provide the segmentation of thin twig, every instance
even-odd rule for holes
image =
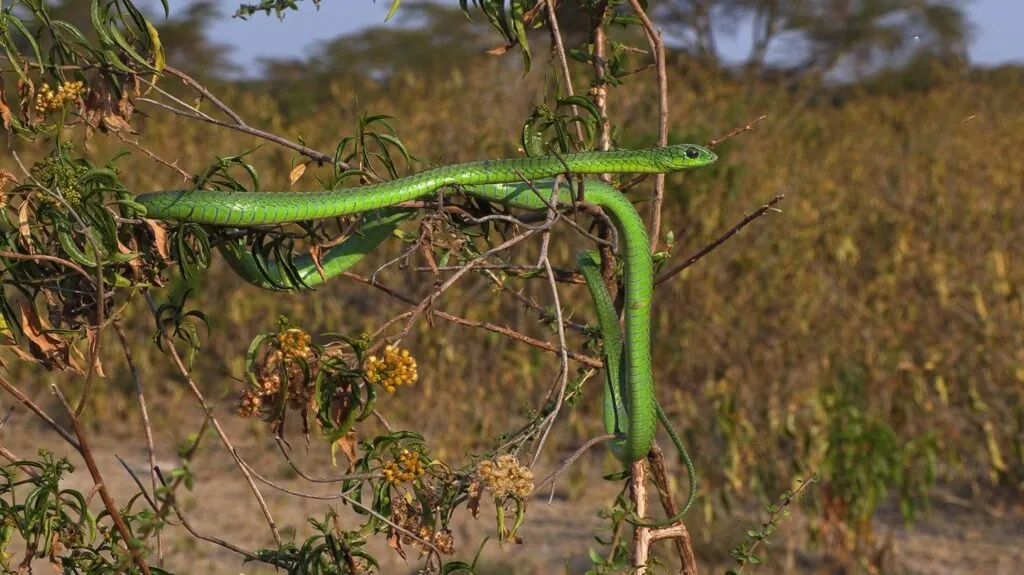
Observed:
[[[47,414],[20,390],[0,375],[0,385],[20,402],[57,432],[63,439],[77,451],[81,450],[80,446],[73,436]]]
[[[530,337],[504,326],[500,326],[489,322],[466,319],[443,311],[433,310],[430,313],[437,317],[453,323],[467,327],[484,329],[549,352],[558,353],[557,346]],[[411,297],[379,283],[373,283],[368,279],[346,270],[342,275],[380,290],[392,297],[412,306],[417,305],[417,301]],[[576,352],[568,351],[568,355],[572,359],[590,367],[599,368],[604,367],[604,362],[597,358]]]
[[[228,106],[220,100],[203,85],[183,72],[171,66],[165,66],[164,70],[182,80],[187,85],[200,92],[204,99],[209,100],[219,109],[227,115],[239,125],[247,125],[241,117]]]
[[[673,267],[655,280],[655,286],[661,284],[695,263],[712,251],[752,222],[774,208],[775,205],[782,201],[785,197],[785,193],[780,193],[771,200],[753,213],[747,216],[741,221],[721,236],[706,246],[701,250],[680,264]]]
[[[542,262],[548,277],[550,289],[556,316],[556,322],[560,356],[560,368],[558,386],[558,393],[555,405],[549,417],[549,422],[544,428],[535,450],[533,459],[530,466],[532,468],[538,460],[545,442],[561,409],[568,380],[569,367],[564,323],[560,300],[557,290],[557,284],[554,280],[554,276],[547,254],[544,254]],[[547,397],[543,403],[547,404]]]
[[[588,450],[597,445],[615,438],[615,434],[604,434],[590,439],[579,448],[556,469],[550,473],[537,483],[531,493],[531,497],[542,488],[549,483],[553,483],[557,476],[563,473],[574,463]]]
[[[137,101],[148,103],[171,112],[177,115],[227,128],[263,139],[293,150],[319,163],[324,164],[334,165],[334,158],[329,155],[262,130],[245,125],[240,125],[201,115],[194,112],[180,109],[149,98],[138,98]],[[339,161],[336,165],[343,170],[349,170],[352,168],[347,163]]]
[[[88,273],[81,267],[72,261],[57,257],[43,254],[21,254],[13,252],[4,251],[0,251],[0,257],[20,260],[39,261],[44,261],[58,264],[70,268],[84,277],[95,286],[96,278]]]
[[[474,271],[498,271],[511,272],[510,275],[525,272],[536,272],[536,265],[514,264],[479,264],[474,267]],[[584,284],[585,280],[579,272],[573,269],[565,267],[552,267],[557,281],[562,283],[579,284]],[[436,271],[458,271],[463,266],[437,266]],[[428,266],[417,266],[412,270],[418,272],[431,272],[435,270]]]
[[[418,318],[438,297],[475,266],[493,255],[521,242],[535,234],[539,230],[535,229],[517,235],[466,263],[461,270],[455,273],[418,305],[417,305],[402,331],[395,339],[396,342],[401,340],[407,335]]]
[[[12,464],[23,460],[5,447],[0,444],[0,456],[8,459]],[[29,475],[34,478],[40,477],[39,472],[34,468],[23,464],[18,466]]]
[[[716,147],[725,141],[742,133],[752,130],[754,126],[767,118],[767,115],[762,115],[744,126],[735,129],[721,138],[710,140],[707,145],[707,147],[712,148]]]
[[[368,513],[397,531],[404,534],[426,546],[440,559],[440,553],[433,543],[420,537],[415,533],[400,526],[371,508],[352,498],[346,492],[330,495],[319,495],[299,492],[277,484],[264,477],[247,463],[243,463],[255,477],[268,486],[286,494],[313,500],[341,500]],[[357,486],[352,486],[349,491],[354,490]]]
[[[547,17],[550,24],[550,33],[555,55],[557,59],[567,95],[574,96],[574,90],[572,85],[571,76],[556,14],[555,2],[552,0],[546,0],[546,7]],[[584,142],[584,134],[583,129],[579,122],[574,123],[577,136],[580,142]],[[575,105],[570,106],[573,116],[578,116],[578,111]]]
[[[522,294],[521,291],[515,291],[510,288],[491,271],[488,270],[485,274],[496,285],[505,292],[516,298],[521,304],[543,316],[547,316],[547,311],[531,299]],[[566,327],[580,331],[584,331],[587,326],[583,324],[579,324],[567,319],[563,322]]]
[[[281,436],[275,435],[274,438],[282,455],[294,471],[303,478],[313,483],[333,483],[342,482],[350,480],[366,480],[381,477],[381,473],[371,473],[349,474],[338,477],[330,478],[320,478],[311,476],[301,470],[291,458],[287,452],[286,444]]]
[[[131,353],[128,338],[119,319],[114,319],[112,324],[119,338],[135,387],[147,444],[150,471],[153,494],[157,492],[158,477],[156,471],[156,459],[153,435],[146,404],[145,396],[137,366]],[[163,552],[163,546],[162,531],[157,531],[157,548],[158,566],[162,568],[164,559]]]

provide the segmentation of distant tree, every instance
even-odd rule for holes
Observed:
[[[736,35],[744,24],[750,23],[752,46],[743,66],[753,74],[765,71],[771,50],[779,48],[788,61],[783,67],[826,74],[839,68],[857,72],[866,72],[892,62],[903,63],[916,54],[929,53],[945,56],[956,54],[966,58],[966,47],[970,34],[970,26],[961,7],[962,0],[668,0],[651,9],[673,36],[682,42],[685,49],[711,67],[722,67],[722,59],[718,46],[718,34]]]

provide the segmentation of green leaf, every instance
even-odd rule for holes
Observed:
[[[400,4],[400,0],[393,0],[392,4],[385,18],[385,23],[389,21],[393,15],[397,12]]]

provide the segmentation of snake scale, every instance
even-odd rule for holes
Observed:
[[[568,185],[556,186],[553,178],[561,174],[644,173],[668,173],[710,165],[718,156],[704,146],[679,144],[659,148],[590,152],[534,157],[486,160],[441,166],[395,180],[353,188],[292,193],[274,192],[225,192],[199,189],[159,191],[139,195],[135,200],[147,209],[147,217],[160,220],[242,228],[255,225],[292,223],[369,212],[359,232],[321,257],[322,277],[308,254],[294,260],[302,284],[298,284],[277,266],[258,263],[240,239],[222,246],[221,251],[235,272],[246,281],[267,289],[306,289],[345,271],[382,243],[411,212],[394,207],[398,204],[423,197],[454,186],[467,195],[525,210],[547,210],[557,188],[557,206],[571,206],[574,200]],[[582,251],[576,260],[595,305],[603,337],[605,360],[604,424],[607,432],[616,436],[609,446],[615,458],[630,464],[647,456],[655,435],[656,417],[669,427],[654,395],[650,334],[650,306],[653,289],[653,268],[647,231],[639,214],[626,196],[612,186],[596,179],[585,179],[584,186],[585,202],[604,208],[623,239],[625,301],[623,338],[611,298],[597,270],[597,252]]]

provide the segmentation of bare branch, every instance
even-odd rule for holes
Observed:
[[[105,484],[90,450],[84,430],[78,417],[57,386],[53,384],[51,389],[65,409],[79,442],[78,451],[83,458],[106,509],[120,534],[131,556],[144,575],[150,575],[150,569],[140,550],[130,543],[135,540],[124,521],[119,509],[110,494]]]
[[[706,246],[696,254],[692,256],[679,265],[673,267],[654,281],[656,286],[670,279],[708,254],[752,222],[774,208],[775,205],[784,199],[784,193],[780,193],[767,203],[753,213],[747,216],[741,221],[721,236]]]

